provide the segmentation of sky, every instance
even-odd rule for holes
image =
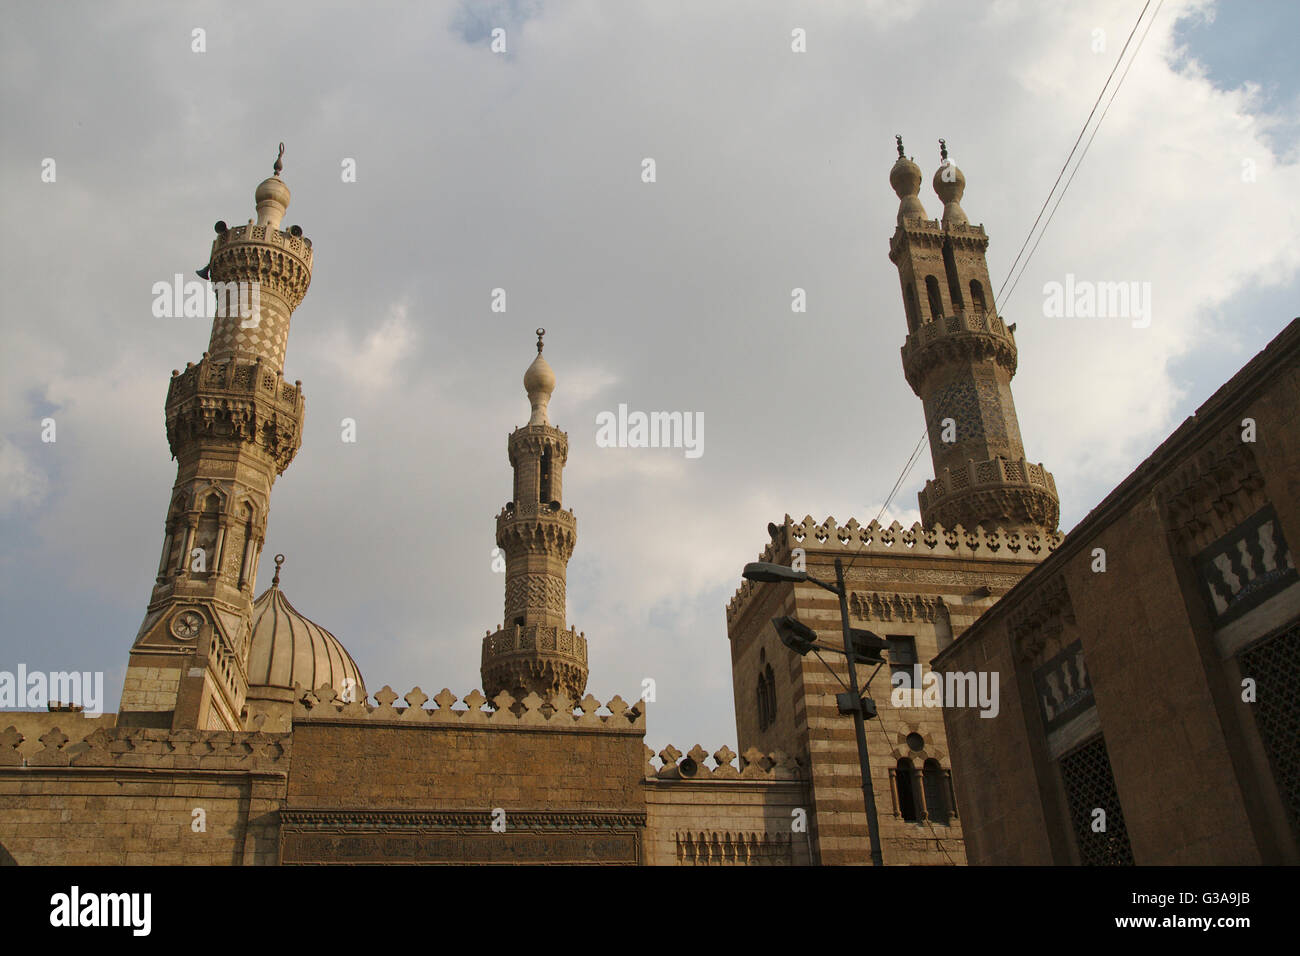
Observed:
[[[1054,472],[1067,531],[1300,310],[1300,78],[1288,40],[1300,33],[1295,3],[1162,2],[1063,202],[1014,288],[1003,281],[1143,6],[1141,2],[544,2],[349,5],[282,1],[272,5],[86,3],[5,5],[0,15],[0,274],[5,290],[0,358],[0,669],[104,671],[106,709],[115,711],[128,656],[150,594],[174,472],[162,412],[171,370],[201,358],[210,330],[202,318],[154,318],[152,286],[205,264],[216,219],[242,224],[283,140],[289,215],[315,244],[313,284],[293,318],[284,377],[302,380],[307,403],[303,449],[275,487],[264,555],[286,554],[281,586],[297,609],[340,637],[371,689],[468,692],[479,685],[480,639],[501,624],[504,577],[492,569],[495,516],[512,491],[505,438],[529,416],[521,380],[541,326],[557,381],[550,418],[570,435],[564,499],[579,521],[568,577],[568,620],[589,639],[591,694],[633,700],[655,680],[646,741],[654,748],[737,745],[724,607],[776,521],[792,516],[874,519],[923,429],[922,406],[903,380],[899,351],[906,329],[897,275],[886,254],[899,202],[887,183],[897,132],[924,173],[921,201],[932,217],[943,209],[930,187],[942,136],[967,180],[963,209],[986,228],[999,314],[1016,325],[1020,368],[1012,386],[1027,455]],[[597,447],[596,417],[620,406],[704,416],[704,450]],[[1151,321],[1049,316],[1044,288],[1067,277],[1150,289]],[[913,469],[882,520],[913,523],[929,455]],[[791,311],[794,288],[806,290],[807,312]],[[356,442],[342,441],[342,419],[356,420]],[[56,419],[56,442],[40,440],[46,417]],[[274,566],[262,561],[259,594]]]

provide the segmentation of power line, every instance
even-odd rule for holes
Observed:
[[[1150,4],[1151,0],[1147,0],[1145,4],[1098,96],[1071,150],[1041,208],[1007,275],[998,291],[996,301],[1002,301],[1002,292],[1030,241],[1038,224],[1079,145],[1115,73],[1123,59],[1125,52]]]
[[[1146,1],[1090,111],[1057,177],[999,289],[995,301],[1004,301],[1003,293],[1039,224],[1078,148],[1127,51],[1150,5],[1151,0]],[[1149,21],[1136,47],[1089,137],[1082,154],[1072,170],[1031,250],[1007,295],[1014,291],[1050,224],[1060,203],[1078,171],[1100,127],[1141,48],[1163,4],[1163,0],[1159,0],[1156,11]],[[919,458],[920,449],[929,434],[923,431],[917,446],[905,464],[877,516],[877,523],[885,513],[894,496],[905,481]],[[866,544],[861,544],[852,556],[847,567],[850,568]]]
[[[1008,297],[1013,293],[1047,230],[1062,200],[1079,169],[1094,139],[1129,71],[1135,61],[1146,38],[1163,4],[1163,0],[1159,0],[1156,11],[1148,22],[1133,54],[1116,84],[1106,105],[1084,148],[1079,160],[1058,197],[1044,226],[1019,272],[1007,293]]]

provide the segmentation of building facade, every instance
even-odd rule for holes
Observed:
[[[1300,589],[1294,558],[1300,520],[1300,328],[1299,318],[1204,404],[1067,536],[1054,552],[932,663],[939,672],[999,672],[1004,703],[996,720],[981,720],[963,708],[944,709],[970,862],[980,864],[1295,864],[1300,862]]]

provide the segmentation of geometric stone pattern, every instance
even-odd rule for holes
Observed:
[[[506,582],[505,607],[505,616],[508,621],[517,613],[528,607],[540,608],[544,607],[563,612],[565,605],[565,580],[552,574],[535,573],[531,574],[521,574]]]

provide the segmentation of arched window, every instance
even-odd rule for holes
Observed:
[[[920,324],[919,314],[919,305],[917,299],[914,283],[908,282],[905,287],[905,306],[906,316],[909,332],[915,332]]]
[[[928,819],[933,823],[941,825],[949,825],[951,813],[948,796],[948,777],[936,759],[931,758],[924,762],[922,774],[925,799]]]
[[[981,283],[975,279],[970,280],[970,288],[972,304],[976,310],[981,312],[986,311],[987,307]]]
[[[963,310],[964,305],[961,285],[950,240],[945,240],[943,247],[943,257],[951,300],[955,310]]]
[[[931,321],[941,318],[943,314],[943,309],[938,282],[934,275],[928,275],[925,280]]]
[[[756,694],[760,731],[765,730],[775,722],[776,712],[775,682],[773,669],[766,661],[765,650],[760,650],[760,668],[757,681]]]
[[[552,456],[550,447],[546,446],[543,450],[540,463],[539,502],[543,504],[549,503],[553,499],[552,490]]]
[[[916,773],[912,760],[903,758],[898,761],[895,773],[895,778],[899,812],[903,819],[908,822],[919,822],[916,787]]]

